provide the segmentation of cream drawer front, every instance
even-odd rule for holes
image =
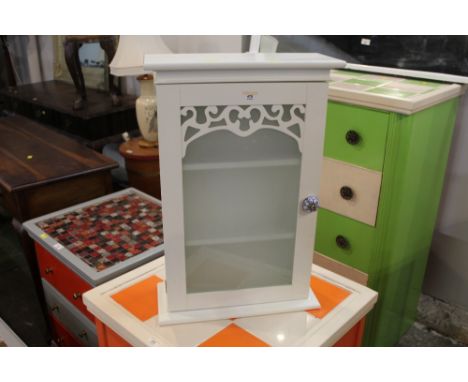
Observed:
[[[324,208],[339,214],[375,227],[380,191],[382,172],[367,169],[329,158],[323,157],[322,172],[320,186],[320,206]]]
[[[49,283],[46,280],[42,279],[46,300],[49,312],[63,324],[72,335],[84,346],[98,346],[97,336],[95,327],[89,319],[87,318],[63,296]]]

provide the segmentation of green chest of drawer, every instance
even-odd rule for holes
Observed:
[[[368,275],[368,286],[379,292],[379,302],[366,320],[365,345],[387,346],[395,344],[415,319],[417,305],[436,219],[458,103],[457,96],[439,103],[408,115],[391,111],[334,101],[329,101],[325,139],[324,160],[327,164],[322,172],[320,199],[326,201],[319,211],[315,247],[318,257],[324,257]],[[351,170],[360,176],[347,175]]]

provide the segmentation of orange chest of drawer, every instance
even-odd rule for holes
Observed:
[[[83,293],[93,288],[93,286],[85,281],[63,263],[50,253],[43,247],[35,241],[35,246],[41,277],[46,280],[51,284],[69,301],[81,312],[92,321],[94,321],[93,315],[88,311],[83,303],[82,298]]]

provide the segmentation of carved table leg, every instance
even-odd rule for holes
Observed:
[[[101,48],[105,51],[108,61],[111,62],[114,57],[116,51],[114,38],[106,38],[99,41]],[[114,80],[114,76],[111,75],[110,70],[108,79],[109,83],[109,89],[112,101],[113,106],[119,106],[121,103],[119,96],[120,92],[119,87],[115,85]]]
[[[74,102],[73,109],[78,110],[82,109],[87,98],[86,92],[85,83],[79,59],[79,50],[81,43],[77,41],[69,40],[64,40],[64,48],[66,63],[77,91],[77,97]]]

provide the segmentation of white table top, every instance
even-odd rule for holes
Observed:
[[[377,300],[377,293],[369,288],[315,265],[312,270],[312,275],[347,291],[349,295],[323,317],[319,319],[308,312],[298,312],[204,322],[159,327],[157,315],[141,320],[115,301],[112,296],[137,284],[144,280],[155,276],[163,281],[165,277],[164,258],[160,258],[86,292],[83,296],[83,300],[89,311],[107,326],[133,346],[197,346],[232,324],[271,346],[329,346],[334,344],[366,315],[372,308]]]

